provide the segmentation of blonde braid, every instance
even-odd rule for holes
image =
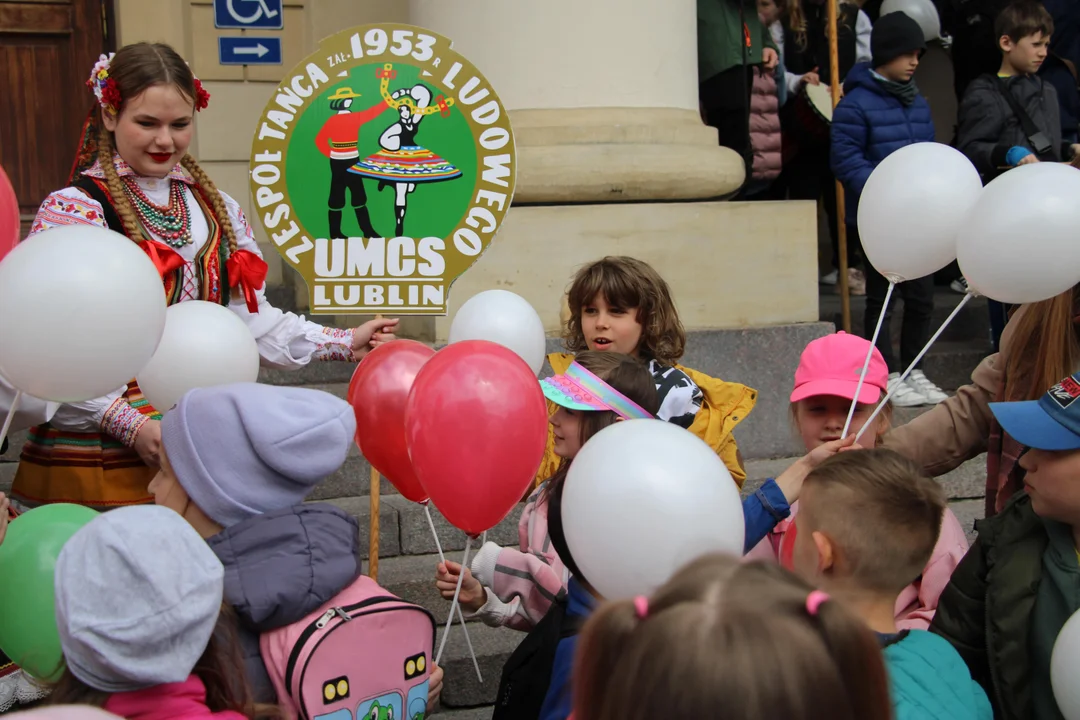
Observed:
[[[99,133],[98,146],[98,160],[104,174],[111,198],[113,207],[123,224],[126,233],[132,240],[139,241],[143,236],[140,224],[127,196],[115,166],[113,158],[112,134],[102,125]]]
[[[182,165],[196,181],[203,192],[210,200],[218,223],[226,240],[230,256],[237,251],[237,241],[234,229],[226,207],[225,201],[213,182],[190,154],[185,154],[181,161]]]

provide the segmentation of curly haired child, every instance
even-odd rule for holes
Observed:
[[[740,384],[722,381],[678,364],[685,351],[686,335],[666,281],[648,263],[631,257],[609,256],[585,266],[575,275],[567,296],[568,311],[563,336],[565,347],[571,353],[590,351],[614,351],[635,357],[647,364],[659,396],[657,417],[689,429],[716,451],[740,487],[746,475],[733,433],[734,428],[750,413],[756,402],[757,391]],[[548,448],[537,475],[537,486],[555,472],[559,459],[554,450],[554,436],[549,434]],[[572,354],[552,353],[548,360],[556,374],[564,373],[574,358]]]

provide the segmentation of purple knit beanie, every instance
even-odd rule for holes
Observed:
[[[250,383],[242,383],[191,390],[162,419],[162,443],[168,460],[178,480],[193,502],[214,521],[226,528],[253,516],[301,503],[317,483],[341,467],[353,443],[356,428],[354,411],[346,401],[318,390]]]

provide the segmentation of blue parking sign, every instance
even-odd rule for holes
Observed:
[[[214,0],[215,27],[221,29],[283,29],[283,0]]]

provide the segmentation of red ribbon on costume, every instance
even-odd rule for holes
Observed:
[[[153,240],[145,240],[140,244],[163,278],[168,274],[184,267],[186,262],[175,250],[163,243]]]
[[[267,263],[250,250],[237,250],[230,255],[226,267],[232,288],[239,287],[243,293],[249,312],[258,313],[258,299],[255,291],[264,286],[268,270]]]

